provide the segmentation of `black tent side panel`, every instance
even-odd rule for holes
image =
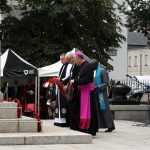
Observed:
[[[22,76],[27,77],[35,77],[37,74],[37,69],[32,66],[31,66],[20,59],[11,51],[9,50],[5,66],[4,65],[4,69],[3,72],[5,77],[24,77]]]

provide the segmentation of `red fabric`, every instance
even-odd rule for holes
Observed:
[[[49,86],[47,85],[51,83],[47,81],[43,83],[42,86],[43,88],[47,88]]]
[[[28,105],[27,103],[26,110],[28,110],[34,112],[35,112],[35,104],[33,103],[29,103]]]
[[[30,117],[33,118],[34,118],[35,108],[35,104],[34,103],[31,103],[27,104],[27,105],[24,112],[29,112],[30,113]]]
[[[20,118],[22,114],[21,111],[21,107],[20,100],[16,98],[15,99],[9,98],[8,99],[4,99],[4,101],[10,102],[14,102],[17,103],[17,114],[18,118]]]
[[[53,77],[49,79],[48,82],[53,83],[58,82],[58,78],[57,77]]]
[[[34,114],[34,118],[35,116],[38,121],[38,132],[41,132],[42,130],[41,120],[39,115],[37,115],[39,114],[35,112]]]
[[[43,89],[44,88],[48,85],[47,84],[51,83],[55,83],[58,82],[58,78],[57,77],[53,77],[51,78],[42,84]]]
[[[22,117],[21,116],[21,105],[19,99],[15,98],[14,101],[15,103],[16,101],[18,109],[17,110],[18,114],[18,118]]]
[[[80,119],[80,124],[79,125],[80,129],[89,129],[90,125],[90,119]]]
[[[70,85],[71,87],[71,91],[72,89],[71,94],[73,96],[70,96],[70,93],[66,90],[64,90],[65,84],[64,86],[63,82],[58,82],[57,84],[60,91],[63,96],[69,101],[71,101],[73,99],[74,95],[74,84]],[[70,83],[69,82],[69,84],[70,84]]]
[[[58,87],[61,93],[65,96],[64,86],[66,86],[62,83],[64,82],[58,82]]]

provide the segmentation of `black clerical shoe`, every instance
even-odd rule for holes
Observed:
[[[116,129],[114,128],[116,127],[111,127],[113,128],[109,128],[104,132],[111,132]]]

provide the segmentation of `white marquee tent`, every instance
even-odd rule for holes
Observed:
[[[39,69],[39,77],[46,77],[57,76],[60,69],[62,67],[62,63],[59,61],[51,65],[40,68]]]

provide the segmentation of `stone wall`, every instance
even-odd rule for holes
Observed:
[[[150,75],[150,49],[147,47],[143,48],[140,48],[128,49],[128,70],[128,74],[132,76],[145,75]],[[135,64],[135,57],[137,57],[137,64]],[[129,59],[130,59],[132,60],[129,61]],[[147,61],[146,59],[147,56]]]

